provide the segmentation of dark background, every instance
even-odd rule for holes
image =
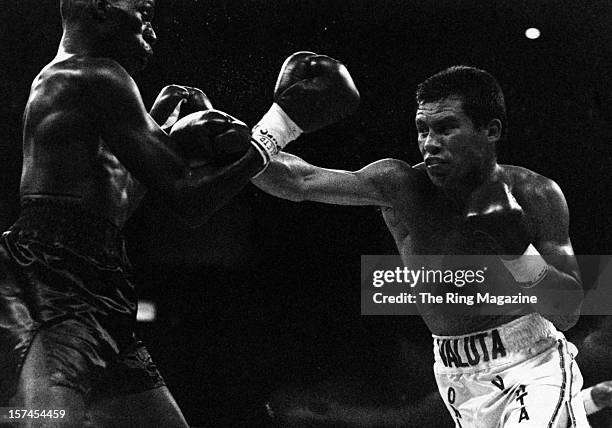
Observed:
[[[528,167],[557,181],[565,193],[571,212],[571,236],[577,254],[607,254],[612,244],[612,228],[608,227],[612,125],[612,35],[612,9],[605,1],[480,0],[217,0],[199,1],[159,0],[154,23],[158,38],[155,57],[145,72],[136,78],[148,107],[164,84],[175,83],[197,86],[206,92],[216,106],[253,126],[270,105],[277,73],[285,57],[297,50],[309,50],[339,58],[346,64],[363,96],[358,113],[338,125],[301,138],[287,149],[314,164],[353,170],[382,157],[397,157],[414,164],[419,161],[413,120],[415,85],[448,65],[463,64],[484,68],[496,76],[505,92],[509,119],[508,139],[499,148],[499,161]],[[336,378],[369,384],[362,396],[377,395],[379,401],[416,397],[433,388],[429,367],[431,347],[426,329],[417,317],[361,317],[359,303],[360,254],[392,254],[397,251],[376,209],[287,202],[270,197],[249,186],[207,224],[196,231],[183,228],[161,202],[148,197],[127,227],[130,255],[139,272],[138,283],[143,296],[158,303],[158,321],[140,326],[141,333],[190,423],[215,426],[254,425],[261,405],[275,388],[288,385],[309,385]],[[21,116],[33,77],[54,56],[61,34],[58,0],[0,0],[0,114],[4,133],[0,141],[2,226],[8,226],[18,213],[18,186],[21,163]],[[528,27],[540,28],[542,37],[529,41],[523,34]],[[589,331],[592,320],[582,320],[577,332]]]

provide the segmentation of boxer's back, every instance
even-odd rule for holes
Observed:
[[[24,158],[21,188],[21,197],[67,198],[80,202],[84,208],[97,213],[121,227],[127,219],[128,194],[134,182],[127,170],[109,150],[100,137],[100,130],[105,117],[97,111],[97,103],[92,98],[91,81],[104,65],[103,61],[82,57],[72,57],[59,61],[54,61],[42,70],[33,82],[29,99],[24,114],[23,142]],[[110,93],[103,102],[112,103],[114,94]]]

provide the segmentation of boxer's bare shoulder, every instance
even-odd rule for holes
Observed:
[[[109,59],[73,56],[64,60],[54,61],[44,68],[34,80],[24,115],[24,141],[26,145],[33,143],[37,145],[58,142],[58,137],[63,141],[79,139],[83,133],[88,135],[96,131],[104,119],[100,109],[106,106],[116,105],[116,99],[126,93],[133,96],[138,93],[134,81],[119,64]]]
[[[512,165],[500,165],[503,179],[510,187],[511,192],[523,209],[528,219],[528,223],[535,241],[545,245],[546,241],[556,241],[563,246],[568,240],[569,212],[565,198],[561,189],[555,181],[526,168]]]
[[[418,170],[402,160],[387,158],[372,163],[361,170],[364,175],[379,191],[383,196],[386,203],[382,205],[391,207],[402,204],[410,200],[411,196],[417,192],[423,187],[420,179],[422,175]]]
[[[510,187],[516,198],[525,198],[533,200],[533,202],[540,203],[552,197],[562,195],[561,189],[553,180],[533,171],[523,167],[512,165],[500,165],[502,172],[503,179]]]
[[[93,90],[103,85],[113,84],[118,85],[133,84],[133,79],[121,65],[113,59],[80,55],[67,55],[56,58],[41,70],[34,80],[32,84],[29,102],[35,101],[42,96],[55,94],[78,95],[94,95]],[[90,91],[84,93],[81,91]]]

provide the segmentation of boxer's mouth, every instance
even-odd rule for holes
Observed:
[[[428,167],[447,164],[449,163],[448,161],[442,158],[436,157],[431,157],[431,156],[424,159],[425,165]]]
[[[445,176],[450,172],[451,168],[451,163],[447,160],[442,158],[436,157],[429,157],[424,160],[428,174],[436,176]]]

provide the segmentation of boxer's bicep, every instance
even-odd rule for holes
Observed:
[[[303,176],[302,186],[305,199],[311,201],[341,205],[383,205],[383,196],[375,185],[366,174],[350,171],[321,168],[315,167]]]
[[[362,184],[364,182],[363,189],[375,196],[374,205],[386,207],[392,207],[396,206],[398,201],[405,200],[412,191],[417,173],[410,165],[401,160],[388,158],[374,162],[354,173]]]
[[[125,71],[117,70],[110,65],[109,69],[98,71],[92,90],[93,101],[102,121],[98,124],[101,136],[113,153],[135,178],[148,188],[155,189],[167,196],[176,195],[176,189],[187,168],[184,162],[170,148],[170,138],[155,122],[146,110],[135,84]]]
[[[538,297],[538,302],[533,306],[554,324],[559,329],[564,331],[572,327],[578,321],[583,295],[582,284],[578,265],[569,236],[569,211],[564,197],[558,185],[550,180],[541,177],[541,181],[534,187],[535,191],[526,203],[530,215],[535,223],[535,236],[533,244],[548,265],[548,271],[540,283],[535,285],[529,292]]]
[[[536,241],[534,245],[547,262],[560,271],[567,274],[580,281],[580,275],[578,265],[569,235],[569,210],[564,196],[559,186],[552,180],[548,180],[537,200],[535,213],[536,223]]]

